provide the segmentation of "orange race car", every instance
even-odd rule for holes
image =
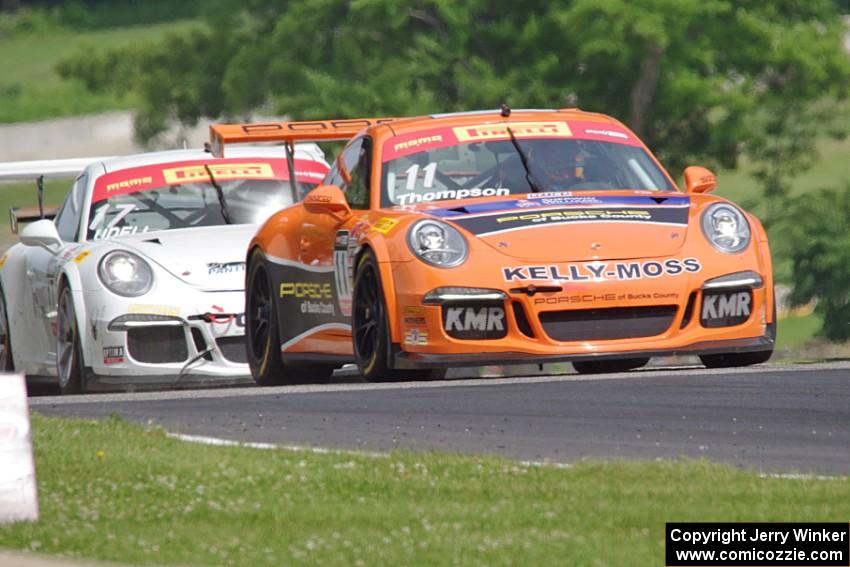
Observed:
[[[766,232],[755,217],[722,198],[707,195],[716,185],[715,175],[701,167],[686,168],[684,193],[634,133],[609,116],[575,110],[511,110],[505,106],[500,110],[407,118],[212,126],[213,153],[224,156],[226,144],[243,142],[349,140],[325,180],[300,203],[276,213],[261,228],[247,249],[246,330],[248,357],[255,380],[262,385],[328,377],[335,366],[355,361],[368,381],[424,377],[433,369],[474,365],[571,361],[578,372],[618,371],[641,367],[653,356],[695,354],[709,367],[748,365],[767,361],[773,351],[776,325],[771,262]]]

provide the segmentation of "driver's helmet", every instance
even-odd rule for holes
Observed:
[[[576,142],[570,141],[541,140],[536,143],[530,155],[533,169],[545,178],[547,182],[558,185],[571,182],[582,176],[581,150]]]

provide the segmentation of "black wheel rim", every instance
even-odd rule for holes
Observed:
[[[383,316],[382,303],[378,297],[378,285],[377,275],[372,265],[366,265],[356,288],[353,314],[354,334],[354,341],[357,357],[363,361],[368,361],[378,349],[379,331]]]
[[[261,266],[255,271],[248,297],[247,311],[248,315],[247,327],[249,343],[255,360],[260,360],[264,357],[267,343],[271,319],[271,313],[272,305],[268,279],[265,268]]]

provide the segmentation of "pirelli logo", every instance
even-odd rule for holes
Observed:
[[[454,127],[454,132],[459,142],[468,142],[507,138],[511,136],[508,131],[509,127],[516,138],[563,137],[571,137],[572,133],[566,122],[516,122],[512,123],[486,124],[472,126]]]
[[[212,164],[208,166],[216,180],[241,179],[255,178],[260,179],[274,178],[273,169],[269,163],[241,163],[239,164]],[[195,165],[183,167],[164,169],[163,174],[165,181],[170,184],[176,184],[197,181],[209,181],[209,176],[204,165]]]
[[[144,186],[152,183],[152,177],[147,176],[137,178],[124,180],[108,184],[106,187],[107,192],[109,192],[121,189],[125,189]]]

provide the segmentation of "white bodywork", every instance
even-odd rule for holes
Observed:
[[[255,224],[237,224],[173,229],[118,236],[108,240],[85,240],[93,186],[99,176],[122,169],[162,163],[212,158],[202,150],[179,150],[108,159],[89,164],[77,178],[64,207],[76,208],[76,237],[53,248],[16,243],[0,259],[0,283],[6,306],[14,368],[32,377],[57,377],[57,306],[61,286],[69,286],[73,299],[88,385],[93,389],[130,389],[138,387],[222,383],[252,380],[244,353],[244,264],[247,245],[259,226]],[[125,298],[105,288],[98,275],[98,264],[104,255],[115,250],[128,250],[147,260],[155,276],[152,288],[141,297]],[[145,362],[134,359],[128,344],[128,326],[180,334],[185,344],[185,358],[168,362]],[[229,149],[227,158],[283,157],[284,149],[279,147]],[[295,159],[325,163],[321,150],[313,144],[297,145]],[[121,316],[130,323],[115,322]]]

